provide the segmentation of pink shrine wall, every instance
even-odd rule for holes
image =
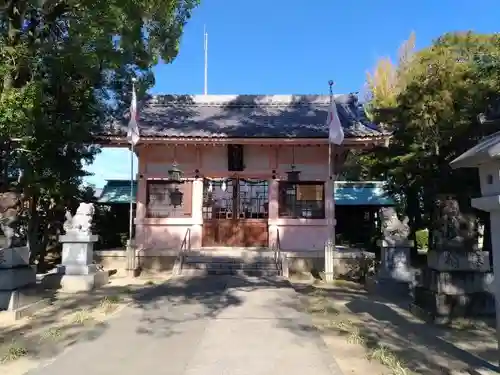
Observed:
[[[235,176],[235,172],[227,172],[227,146],[223,144],[217,145],[172,145],[143,144],[138,147],[139,170],[138,175],[137,210],[135,223],[136,227],[136,242],[140,251],[153,255],[165,253],[174,254],[179,250],[189,228],[190,231],[191,248],[201,248],[203,224],[202,211],[203,189],[203,178],[195,179],[195,170],[199,169],[199,176],[209,178],[226,178]],[[282,251],[315,251],[322,250],[327,239],[330,223],[334,223],[333,182],[328,184],[328,145],[313,145],[293,146],[277,145],[245,145],[244,150],[245,171],[236,173],[239,177],[269,180],[269,247],[276,243],[278,231]],[[296,170],[301,171],[300,179],[304,181],[325,181],[326,219],[284,219],[278,217],[278,180],[286,180],[286,173],[294,160]],[[191,217],[181,218],[146,218],[146,180],[151,179],[166,179],[168,171],[175,159],[187,179],[193,181],[192,196],[183,198],[191,200],[192,213]],[[276,179],[272,179],[272,170],[276,170]]]

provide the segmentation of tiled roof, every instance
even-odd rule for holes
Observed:
[[[296,138],[324,138],[328,136],[326,121],[330,99],[328,95],[215,95],[156,95],[138,104],[139,114],[138,120],[141,136],[154,137],[215,137]],[[359,104],[356,94],[334,96],[346,137],[370,137],[383,135],[378,128],[367,119],[363,107]],[[105,135],[115,135],[120,136],[126,134],[128,119],[128,113],[119,121],[115,121],[105,127]]]
[[[130,203],[130,180],[108,180],[107,183],[103,189],[100,197],[98,200],[99,203],[105,203],[109,204],[114,203]],[[133,183],[133,201],[135,204],[135,197],[137,189],[137,183],[135,180]]]

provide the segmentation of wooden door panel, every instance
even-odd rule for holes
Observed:
[[[267,221],[241,221],[244,228],[245,239],[244,237],[245,246],[252,247],[268,247],[268,226]]]
[[[216,242],[217,236],[216,230],[217,228],[217,222],[207,221],[203,223],[202,232],[202,246],[206,247],[210,247],[218,245],[217,244],[217,240]]]
[[[252,180],[236,178],[223,181],[204,181],[203,216],[203,223],[202,246],[257,247],[268,247],[268,183],[264,180]]]

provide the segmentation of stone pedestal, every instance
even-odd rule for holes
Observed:
[[[88,291],[101,286],[108,282],[108,273],[99,269],[93,262],[93,249],[94,243],[98,241],[98,236],[89,233],[74,231],[76,232],[69,232],[65,235],[60,236],[59,239],[62,244],[62,258],[61,265],[58,266],[58,273],[62,276],[60,281],[62,290],[68,292],[75,292]]]
[[[18,319],[30,314],[46,305],[43,299],[43,293],[37,289],[36,280],[36,272],[29,264],[29,247],[19,247],[15,248],[0,248],[0,311],[3,315],[7,315],[11,318]]]
[[[386,240],[382,240],[378,243],[381,249],[381,261],[378,273],[378,278],[398,282],[409,283],[413,281],[413,275],[410,266],[410,252],[413,245],[413,241],[406,240],[406,241],[391,242]]]
[[[429,251],[427,258],[427,268],[423,269],[416,282],[412,310],[419,315],[426,314],[427,319],[440,323],[447,323],[453,318],[459,317],[490,316],[495,314],[495,298],[491,292],[494,279],[489,259],[489,253],[485,251],[472,251],[460,253],[449,251]]]
[[[410,288],[414,280],[414,273],[411,268],[410,252],[414,242],[410,240],[404,240],[394,241],[383,239],[378,242],[381,252],[381,259],[375,282],[377,292],[388,295],[409,296]]]

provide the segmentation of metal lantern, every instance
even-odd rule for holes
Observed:
[[[183,201],[183,192],[180,191],[178,187],[175,187],[174,189],[170,191],[169,195],[171,204],[175,207],[181,206]]]
[[[291,169],[287,172],[287,180],[290,182],[297,182],[300,180],[299,175],[300,175],[300,171],[295,170],[295,149],[292,145],[292,160]]]
[[[290,182],[298,182],[300,179],[300,171],[295,170],[295,167],[292,165],[291,169],[285,173],[287,173],[287,180]]]
[[[175,162],[168,171],[169,180],[173,182],[176,182],[181,183],[182,181],[182,176],[183,174],[181,170],[179,169],[177,164]]]

